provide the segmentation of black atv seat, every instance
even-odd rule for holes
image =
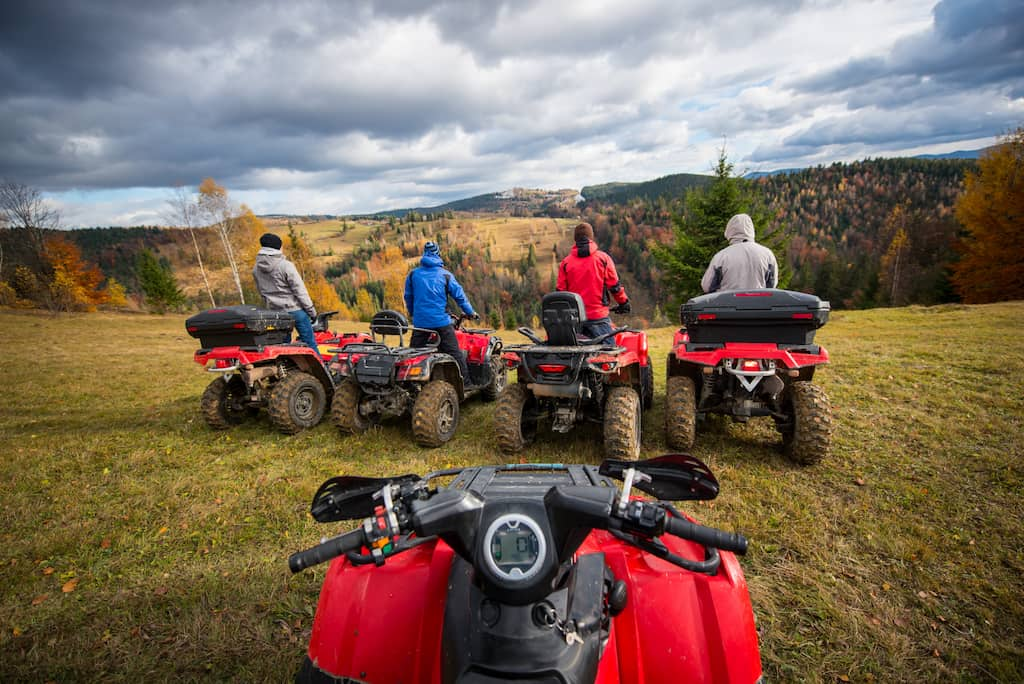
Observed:
[[[402,335],[409,330],[409,324],[405,316],[399,312],[394,310],[383,310],[376,313],[372,318],[370,324],[371,333],[383,335]]]
[[[578,336],[581,334],[581,323],[587,319],[585,309],[581,296],[573,292],[560,291],[546,294],[542,300],[542,323],[546,331],[548,344],[560,346],[575,346],[579,344]]]

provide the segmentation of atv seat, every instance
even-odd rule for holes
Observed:
[[[401,336],[409,330],[409,324],[405,316],[394,310],[383,310],[376,313],[372,318],[370,324],[371,333],[382,335],[394,335]]]
[[[585,309],[581,296],[573,292],[560,291],[546,294],[542,300],[542,323],[546,331],[548,344],[556,346],[575,346],[579,344],[578,338],[581,331],[581,323],[587,319]]]

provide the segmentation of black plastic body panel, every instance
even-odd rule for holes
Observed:
[[[202,348],[211,348],[227,346],[249,346],[256,347],[274,344],[283,344],[290,341],[295,320],[286,312],[268,310],[249,305],[238,305],[208,310],[186,319],[186,330],[193,338],[199,338]]]

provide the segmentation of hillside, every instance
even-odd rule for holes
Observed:
[[[295,437],[282,437],[264,419],[225,433],[209,431],[199,414],[199,397],[211,376],[191,360],[197,342],[184,333],[182,316],[86,314],[60,316],[0,309],[0,346],[5,352],[6,402],[0,416],[0,504],[4,553],[0,568],[0,681],[290,681],[306,648],[324,567],[290,576],[287,555],[351,527],[345,524],[318,525],[309,518],[308,504],[319,482],[334,475],[387,475],[503,461],[493,448],[493,404],[466,402],[458,434],[443,450],[415,447],[407,420],[344,439],[327,423]],[[745,425],[718,423],[700,432],[692,454],[708,463],[722,484],[717,501],[683,507],[701,522],[746,534],[752,545],[741,562],[757,617],[766,682],[1015,682],[1024,680],[1024,507],[1024,406],[1013,368],[1024,366],[1024,302],[979,306],[914,307],[837,313],[817,337],[833,358],[815,377],[832,398],[836,427],[833,456],[813,468],[794,467],[778,451],[778,436],[766,418]],[[531,462],[597,463],[601,431],[580,429],[565,435],[546,433],[523,456]],[[663,454],[664,361],[673,330],[651,330],[656,386],[654,409],[644,417],[643,457]],[[48,344],[45,364],[38,361],[41,340],[86,340],[89,344]],[[373,596],[381,615],[391,615],[388,595]]]
[[[669,175],[651,181],[637,182],[615,182],[585,187],[579,192],[587,202],[614,203],[628,203],[634,200],[653,201],[661,197],[677,198],[684,196],[686,192],[692,188],[703,187],[711,182],[712,176],[682,173]]]
[[[579,193],[575,190],[567,189],[553,191],[537,189],[514,188],[506,191],[485,194],[458,200],[435,206],[388,210],[352,217],[359,219],[384,218],[388,217],[403,218],[411,213],[422,215],[447,215],[450,219],[453,212],[503,214],[517,217],[530,216],[545,216],[562,217],[573,214]]]

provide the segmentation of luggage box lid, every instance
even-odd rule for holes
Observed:
[[[186,329],[190,333],[214,329],[221,329],[227,327],[236,327],[240,329],[259,330],[273,329],[280,330],[286,329],[291,330],[294,324],[294,319],[287,312],[264,309],[251,305],[235,305],[206,310],[187,319],[185,323]]]
[[[826,321],[830,310],[829,302],[807,293],[775,289],[756,289],[749,290],[717,292],[692,298],[682,305],[680,313],[684,325],[693,325],[716,320],[745,320],[790,319],[795,314],[811,314],[806,317],[816,322],[819,327]]]

